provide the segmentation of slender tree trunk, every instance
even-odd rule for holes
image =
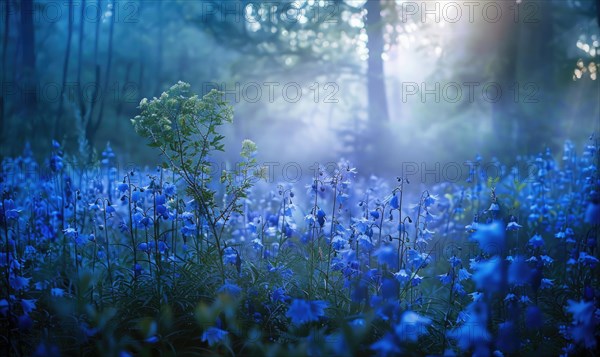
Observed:
[[[79,27],[78,50],[78,55],[77,78],[77,93],[79,109],[81,119],[82,121],[86,114],[85,112],[86,108],[83,98],[81,78],[82,66],[83,41],[84,37],[85,25],[85,16],[86,0],[82,0],[81,5],[80,22]]]
[[[368,118],[371,123],[378,122],[385,122],[389,121],[389,117],[384,72],[384,65],[382,55],[384,52],[383,23],[381,13],[381,0],[368,0],[366,4],[366,8],[368,12],[366,20],[366,29],[368,37],[367,47],[369,52],[367,74],[368,110]]]
[[[99,43],[100,25],[102,13],[102,1],[98,0],[96,10],[97,8],[94,41],[94,54],[95,66],[94,93],[89,104],[89,108],[87,110],[85,114],[82,118],[84,123],[86,138],[89,145],[89,140],[93,127],[93,116],[97,101],[98,97],[98,88],[101,84],[100,79],[100,62],[98,54]],[[81,93],[81,97],[83,98],[83,93]]]
[[[71,49],[72,36],[73,30],[73,4],[72,0],[68,0],[68,21],[67,38],[67,42],[65,54],[65,58],[63,64],[62,82],[60,94],[59,99],[59,106],[55,123],[54,137],[57,139],[60,131],[60,122],[63,112],[63,106],[66,83],[68,72]]]
[[[179,57],[178,74],[178,80],[180,80],[184,77],[184,73],[186,69],[189,65],[189,59],[186,50],[182,50]]]
[[[557,91],[555,77],[556,61],[548,61],[549,58],[553,58],[554,50],[553,39],[555,38],[553,14],[554,8],[553,2],[540,2],[537,8],[537,21],[533,23],[523,23],[520,38],[521,43],[519,52],[518,95],[519,108],[523,115],[523,120],[530,128],[535,126],[536,130],[521,130],[519,147],[523,153],[534,154],[544,149],[541,145],[555,148],[562,144],[561,129],[561,122],[557,116],[557,111],[548,109],[555,106],[560,98],[556,96]]]
[[[22,97],[23,103],[20,103],[21,108],[28,119],[36,112],[37,105],[36,84],[36,69],[35,46],[35,41],[33,17],[33,0],[22,0],[20,13],[21,19],[20,27],[21,47],[22,53],[21,62],[20,81],[22,84]]]
[[[99,45],[99,33],[102,14],[102,0],[98,0],[97,3],[96,25],[95,29],[94,50],[94,56],[96,63],[96,65],[99,65],[98,51]]]
[[[7,82],[6,73],[7,75],[7,68],[6,62],[8,46],[8,41],[10,30],[10,1],[4,1],[5,7],[5,12],[3,36],[2,49],[2,83],[1,81],[2,88],[5,88],[4,84]],[[5,97],[4,99],[5,90],[1,90],[0,93],[0,141],[4,142],[5,118]]]
[[[89,140],[93,135],[94,124],[93,119],[93,113],[97,100],[99,93],[100,88],[99,87],[99,83],[101,83],[101,79],[100,71],[101,73],[100,65],[95,65],[95,78],[94,83],[96,84],[94,87],[94,91],[91,97],[92,98],[88,112],[86,122],[85,129],[86,139],[91,146],[91,142]]]
[[[112,65],[114,29],[114,21],[115,17],[114,15],[110,17],[109,37],[108,46],[107,63],[105,72],[104,85],[98,117],[92,128],[91,132],[88,133],[87,139],[91,147],[93,147],[93,142],[95,135],[99,128],[103,120],[103,116],[104,112],[106,96],[107,92],[106,91],[109,85],[111,66]],[[115,1],[113,0],[112,3],[114,10],[115,6]]]
[[[120,91],[120,95],[119,95],[115,112],[115,118],[117,118],[114,123],[115,123],[115,130],[118,130],[120,120],[118,120],[122,112],[123,107],[123,103],[128,97],[128,90],[130,81],[130,77],[131,71],[133,64],[132,62],[128,62],[126,66],[125,79]]]
[[[164,32],[163,10],[162,7],[162,0],[158,0],[158,36],[157,40],[156,69],[156,84],[155,93],[159,93],[163,90],[162,85],[163,58]]]
[[[519,87],[517,72],[518,39],[521,21],[515,23],[513,16],[504,16],[498,24],[486,24],[492,32],[491,38],[496,37],[497,59],[498,63],[491,83],[486,83],[485,91],[485,100],[491,103],[492,111],[491,115],[493,134],[496,143],[506,149],[518,150],[520,132],[519,123],[523,118],[518,109],[518,97],[515,97],[515,90]],[[499,3],[504,6],[503,13],[510,14],[507,3]],[[511,158],[513,153],[507,153]],[[511,143],[507,148],[506,143]]]
[[[144,58],[140,58],[139,64],[140,64],[138,79],[136,85],[137,92],[139,96],[139,97],[143,98],[146,97],[144,89],[144,83],[145,85],[144,78],[144,73],[145,65],[143,59]]]
[[[145,89],[146,88],[144,80],[145,63],[145,59],[143,51],[139,51],[139,59],[138,63],[140,64],[138,75],[136,86],[136,92],[138,96],[142,98],[147,97]],[[145,2],[140,2],[138,9],[138,14],[141,18],[144,9]]]

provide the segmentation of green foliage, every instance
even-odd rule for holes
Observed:
[[[141,113],[132,120],[135,129],[138,134],[150,140],[149,146],[160,148],[166,159],[165,164],[181,173],[187,173],[195,176],[201,174],[201,183],[209,179],[210,169],[209,155],[212,150],[224,151],[223,136],[217,133],[217,128],[225,123],[232,123],[233,111],[222,99],[222,94],[214,90],[207,94],[201,99],[196,95],[189,96],[190,84],[179,82],[158,98],[154,98],[149,101],[144,98],[140,104]]]
[[[210,163],[208,156],[211,150],[223,150],[223,136],[217,133],[217,128],[225,122],[232,122],[233,113],[231,108],[221,99],[221,95],[214,90],[201,99],[195,95],[189,96],[190,84],[179,82],[158,98],[154,98],[149,101],[144,98],[140,104],[141,114],[135,117],[132,122],[137,133],[150,140],[149,145],[160,149],[165,157],[164,167],[170,167],[184,178],[190,185],[190,190],[194,197],[208,206],[215,207],[215,193],[205,187],[210,178]]]
[[[213,169],[214,163],[210,161],[211,153],[224,150],[223,136],[218,131],[219,127],[226,123],[233,123],[233,109],[222,99],[223,93],[213,90],[201,98],[190,93],[190,85],[180,81],[158,97],[151,100],[143,99],[140,104],[141,114],[132,119],[132,123],[137,133],[150,141],[149,145],[160,150],[164,158],[163,167],[169,168],[185,181],[188,194],[197,202],[202,219],[207,223],[215,243],[222,280],[225,281],[225,271],[221,257],[224,248],[223,243],[224,225],[217,226],[219,222],[226,223],[233,212],[241,212],[241,199],[247,198],[246,191],[251,188],[257,177],[263,177],[263,170],[258,167],[254,158],[257,149],[256,144],[249,140],[243,140],[240,161],[233,172],[223,171],[220,177],[220,183],[225,186],[225,197],[221,201],[217,199],[217,192],[209,187],[216,173]]]

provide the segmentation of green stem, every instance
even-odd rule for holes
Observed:
[[[334,179],[333,207],[332,213],[331,224],[330,238],[328,246],[328,255],[326,271],[325,290],[325,296],[328,297],[329,280],[329,276],[331,261],[332,247],[332,243],[334,235],[334,231],[336,207],[337,201],[336,203],[337,193],[337,179]]]

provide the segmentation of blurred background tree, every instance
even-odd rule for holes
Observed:
[[[458,21],[447,2],[338,0],[262,2],[240,1],[144,1],[84,0],[78,1],[6,0],[1,5],[2,54],[0,112],[1,155],[20,153],[25,141],[30,141],[35,152],[42,156],[53,137],[64,142],[68,150],[92,151],[109,141],[124,161],[155,162],[154,156],[135,137],[129,122],[142,98],[156,96],[180,79],[191,83],[195,92],[206,92],[215,86],[225,89],[236,110],[235,128],[227,134],[233,143],[250,136],[259,144],[262,160],[335,161],[341,156],[349,157],[366,172],[397,173],[399,161],[463,161],[477,153],[510,160],[516,154],[532,154],[548,146],[556,149],[567,137],[580,142],[600,126],[599,89],[596,74],[600,38],[598,0],[548,0],[480,1],[473,9],[473,19],[468,19],[466,3],[456,2],[463,12]],[[503,91],[499,100],[491,101],[482,96],[482,87],[492,84]],[[457,101],[449,84],[458,84],[463,93]],[[465,83],[479,83],[470,99]],[[301,100],[289,100],[297,87],[301,87]],[[494,86],[484,94],[494,96]],[[494,19],[496,8],[502,13]]]

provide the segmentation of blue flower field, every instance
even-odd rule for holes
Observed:
[[[3,158],[1,175],[0,242],[1,291],[0,302],[1,348],[3,355],[61,356],[66,355],[149,356],[165,355],[320,356],[472,355],[476,356],[553,355],[597,356],[600,333],[600,272],[598,239],[600,232],[600,138],[593,134],[582,148],[566,141],[562,149],[516,159],[526,171],[492,160],[495,170],[484,169],[482,156],[472,158],[468,177],[427,185],[399,172],[397,177],[360,176],[360,168],[342,159],[334,168],[321,166],[299,182],[274,182],[256,159],[257,145],[245,139],[236,166],[219,173],[210,160],[224,148],[222,130],[232,119],[233,111],[216,90],[200,98],[182,81],[156,98],[141,101],[132,126],[164,162],[158,167],[121,167],[119,154],[108,145],[93,165],[77,165],[78,156],[65,153],[61,141],[53,141],[43,160],[36,160],[26,144],[21,155]]]

